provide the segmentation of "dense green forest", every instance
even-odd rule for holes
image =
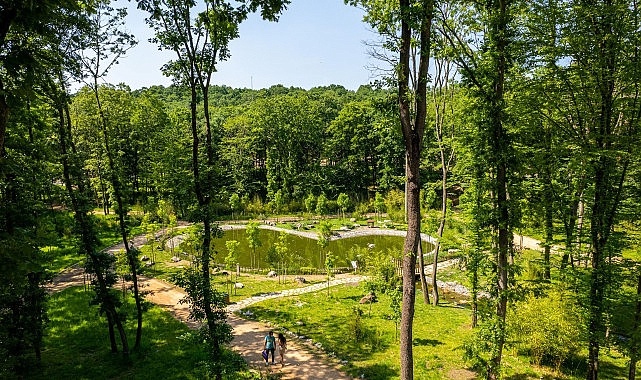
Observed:
[[[616,376],[634,380],[641,347],[641,225],[641,129],[641,11],[637,1],[345,1],[366,9],[365,22],[381,35],[380,50],[373,53],[392,65],[391,75],[353,91],[336,84],[308,89],[278,86],[255,90],[210,85],[218,62],[229,57],[228,42],[238,37],[238,25],[253,11],[274,22],[288,1],[206,1],[206,10],[197,12],[189,2],[139,0],[160,48],[178,53],[162,70],[177,84],[132,90],[125,84],[103,84],[104,75],[135,43],[135,37],[122,31],[124,11],[112,8],[107,1],[38,0],[0,2],[0,347],[0,374],[20,374],[34,357],[40,359],[48,309],[44,285],[63,268],[53,247],[65,245],[72,262],[82,262],[92,278],[92,303],[106,319],[112,351],[128,355],[140,348],[145,302],[137,284],[141,253],[129,242],[142,223],[169,225],[169,217],[202,224],[197,263],[174,281],[188,290],[195,317],[205,322],[204,335],[211,361],[219,363],[230,335],[221,306],[225,302],[210,284],[211,240],[218,224],[233,219],[261,219],[282,215],[351,215],[355,217],[384,212],[397,223],[407,223],[408,235],[417,228],[440,238],[433,261],[444,248],[460,250],[472,295],[474,336],[465,345],[469,365],[488,379],[500,378],[504,346],[517,347],[531,354],[534,362],[562,369],[566,362],[584,362],[582,376],[597,380],[604,347],[626,357],[627,369]],[[115,257],[104,252],[104,229],[111,229],[122,242],[133,301],[126,312],[138,324],[131,347],[123,326],[123,307],[115,289]],[[543,255],[529,261],[513,244],[515,234],[530,235],[542,241]],[[411,328],[401,332],[401,362],[411,360]],[[415,236],[404,256],[412,277],[418,256]],[[403,298],[403,321],[411,325],[414,305]],[[69,90],[76,80],[85,84],[77,92]],[[97,214],[113,215],[109,227]],[[402,379],[413,377],[402,363]],[[212,374],[221,376],[222,367],[212,366]],[[478,292],[491,294],[477,303]],[[410,276],[403,282],[414,289]],[[438,291],[431,300],[438,306]]]

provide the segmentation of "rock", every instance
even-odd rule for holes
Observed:
[[[387,224],[388,223],[393,223],[392,220],[387,219],[383,221],[383,222]]]
[[[174,255],[171,259],[171,261],[176,262],[178,262],[182,260],[179,257],[175,256]]]
[[[294,323],[298,326],[305,326],[305,322],[301,321],[297,321]]]
[[[357,228],[361,227],[361,225],[357,223],[353,224],[354,229],[355,228]]]
[[[146,255],[144,255],[141,257],[141,261],[147,261],[151,259]]]
[[[448,254],[452,254],[456,253],[460,251],[459,249],[448,249],[447,252]]]
[[[346,360],[342,360],[339,362],[343,365],[347,365],[348,363],[348,361]]]
[[[372,243],[368,243],[370,244],[367,244],[367,246],[369,249],[373,249],[375,246],[376,245]]]
[[[323,348],[322,347],[322,344],[320,343],[316,343],[315,346],[319,349]]]
[[[377,298],[375,294],[376,293],[371,292],[370,293],[360,299],[359,303],[362,304],[377,302]]]
[[[234,288],[239,289],[240,289],[244,288],[244,284],[239,282],[237,282],[234,284]]]
[[[339,230],[342,231],[348,231],[350,230],[348,226],[341,226]]]
[[[277,275],[278,274],[274,271],[270,271],[269,273],[268,271],[267,277],[276,277]]]
[[[301,277],[297,277],[294,279],[299,285],[302,284],[306,284],[307,282],[307,280],[305,278]]]
[[[350,218],[350,222],[355,222],[356,220],[356,218]]]
[[[146,268],[147,267],[150,267],[156,264],[154,263],[156,262],[149,261],[145,263]]]

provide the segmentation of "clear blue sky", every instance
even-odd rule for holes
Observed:
[[[372,81],[374,75],[367,67],[376,63],[367,53],[367,49],[363,42],[376,39],[375,34],[362,22],[363,10],[345,5],[342,0],[293,0],[277,24],[264,21],[257,15],[253,15],[240,26],[240,38],[230,43],[231,59],[218,65],[218,72],[213,75],[213,84],[230,86],[236,88],[266,88],[276,84],[306,88],[337,83],[353,90]],[[105,81],[114,84],[124,82],[134,89],[158,84],[169,85],[172,81],[160,73],[160,67],[169,60],[174,59],[174,52],[158,51],[157,46],[147,41],[153,34],[144,21],[145,13],[137,10],[133,4],[120,0],[114,4],[118,7],[129,6],[126,30],[136,35],[139,44],[129,51],[110,72]]]

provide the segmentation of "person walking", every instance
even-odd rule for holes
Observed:
[[[274,364],[275,347],[275,343],[276,339],[275,339],[273,331],[269,331],[268,335],[265,337],[264,342],[264,351],[266,352],[266,356],[264,356],[265,362],[266,362],[265,366],[269,365],[269,355],[271,351],[272,365]]]
[[[280,358],[280,362],[281,366],[284,366],[284,355],[287,349],[287,342],[285,337],[282,333],[278,333],[278,341]]]

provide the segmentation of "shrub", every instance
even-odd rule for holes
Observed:
[[[581,338],[582,334],[582,315],[574,298],[567,292],[551,290],[547,297],[538,298],[531,296],[516,304],[512,313],[508,313],[508,335],[516,346],[528,352],[533,362],[538,365],[544,362],[552,364],[558,370],[565,359],[579,350],[582,344]]]
[[[387,195],[384,200],[385,206],[387,212],[388,218],[395,222],[400,223],[404,221],[404,204],[405,200],[403,191],[398,190],[391,190]]]

